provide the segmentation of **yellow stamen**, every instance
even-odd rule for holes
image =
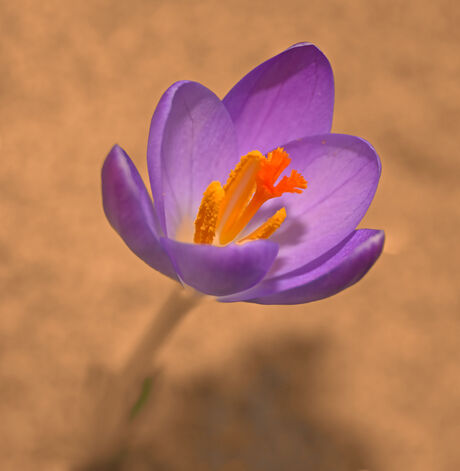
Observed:
[[[253,240],[266,239],[270,237],[282,224],[286,217],[286,211],[284,207],[279,210],[259,227],[251,233],[242,239],[237,242],[241,243]]]
[[[203,197],[195,222],[195,227],[194,242],[202,244],[212,244],[216,230],[220,208],[225,196],[225,192],[220,182],[214,180],[207,188],[204,193]]]
[[[242,157],[239,163],[231,173],[224,187],[225,192],[225,196],[221,206],[221,211],[219,217],[219,222],[221,234],[227,233],[235,223],[244,209],[256,189],[256,176],[259,172],[261,163],[265,158],[259,151],[254,151]],[[220,242],[223,245],[231,241],[223,239],[221,235]]]
[[[236,208],[230,223],[221,228],[219,239],[220,244],[224,245],[235,239],[265,202],[272,198],[281,196],[285,192],[299,193],[307,187],[307,183],[303,177],[297,172],[294,169],[289,177],[283,177],[279,183],[275,186],[275,182],[283,171],[289,164],[291,160],[288,155],[282,148],[278,148],[268,154],[267,159],[263,158],[260,163],[260,168],[255,177],[255,191],[252,198],[246,206]]]
[[[262,205],[269,199],[281,196],[284,192],[299,193],[308,186],[302,175],[293,170],[290,176],[284,176],[276,185],[276,182],[291,161],[288,155],[281,147],[267,154],[266,158],[258,151],[254,151],[242,157],[239,163],[231,173],[224,187],[218,182],[211,182],[205,193],[195,223],[194,243],[212,243],[217,229],[219,236],[219,244],[225,245],[233,241],[246,226]],[[286,217],[286,212],[283,207],[257,229],[239,242],[270,237],[280,226]]]

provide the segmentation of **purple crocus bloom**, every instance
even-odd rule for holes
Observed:
[[[369,143],[359,137],[331,133],[334,98],[333,74],[327,58],[312,44],[301,42],[261,64],[240,80],[222,100],[201,84],[188,81],[176,82],[163,94],[153,115],[148,142],[147,158],[153,201],[132,161],[120,146],[114,146],[107,157],[102,170],[102,189],[105,214],[111,224],[132,251],[154,269],[203,293],[215,296],[223,302],[243,301],[264,304],[300,304],[328,297],[356,283],[369,270],[381,253],[384,242],[384,231],[356,228],[373,199],[381,172],[379,157]],[[271,189],[270,196],[245,225],[242,214],[254,197],[256,186]],[[275,186],[275,181],[289,161],[296,171]],[[245,191],[249,194],[236,204],[237,195]],[[234,203],[221,203],[231,192]],[[279,169],[274,163],[277,157],[285,162]],[[223,235],[225,224],[232,227]],[[240,221],[232,226],[231,217]]]

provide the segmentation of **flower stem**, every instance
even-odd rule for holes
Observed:
[[[143,337],[138,344],[127,360],[120,374],[125,379],[143,379],[146,367],[148,368],[154,355],[163,344],[165,340],[178,324],[185,314],[195,307],[203,296],[192,290],[177,286],[170,294],[167,299],[146,330]]]
[[[152,360],[167,338],[188,312],[198,304],[202,296],[194,291],[178,286],[171,293],[146,329],[143,336],[125,362],[121,370],[110,378],[103,384],[96,401],[95,420],[90,433],[90,443],[91,450],[89,460],[81,469],[87,471],[113,465],[116,460],[123,456],[127,443],[129,429],[132,421],[141,411],[147,401],[152,387],[151,368]]]

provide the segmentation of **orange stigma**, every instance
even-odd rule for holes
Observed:
[[[195,224],[196,228],[194,240],[197,243],[212,243],[217,232],[220,245],[225,245],[231,242],[240,234],[263,204],[269,199],[278,197],[287,192],[294,193],[300,193],[307,188],[307,183],[301,174],[293,169],[290,176],[284,176],[276,185],[276,181],[292,160],[282,148],[277,148],[265,157],[258,151],[254,151],[242,157],[239,163],[231,173],[224,187],[217,186],[218,182],[213,182],[205,191]],[[280,226],[286,216],[285,208],[282,208],[252,233],[237,242],[242,242],[270,237]]]
[[[261,168],[257,176],[257,185],[270,195],[267,199],[281,196],[284,192],[300,193],[307,187],[307,183],[303,177],[293,169],[289,177],[284,176],[280,182],[275,186],[274,184],[281,174],[287,167],[290,164],[291,160],[286,152],[282,148],[278,148],[269,153],[266,159],[262,160],[261,164]]]

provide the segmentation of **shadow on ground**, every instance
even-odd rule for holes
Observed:
[[[358,433],[329,415],[320,399],[325,379],[322,373],[322,360],[327,353],[328,342],[325,338],[307,339],[284,337],[261,345],[254,345],[224,364],[218,372],[204,374],[174,385],[164,372],[157,375],[154,394],[135,425],[125,451],[109,464],[92,464],[77,468],[84,471],[121,470],[274,470],[354,471],[373,468],[365,441],[358,438]]]

